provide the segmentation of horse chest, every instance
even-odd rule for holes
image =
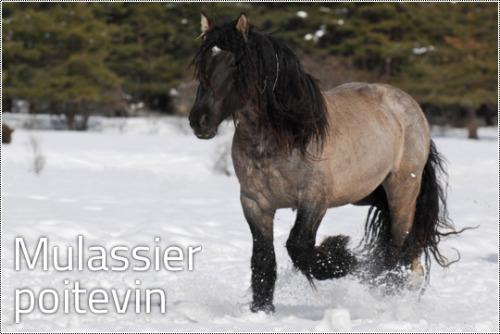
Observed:
[[[304,178],[303,173],[290,162],[283,159],[275,158],[267,158],[255,159],[244,155],[237,155],[233,154],[233,159],[235,170],[241,186],[241,190],[244,195],[266,205],[276,208],[289,207],[296,208],[298,204],[301,182]]]

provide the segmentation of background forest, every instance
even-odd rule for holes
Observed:
[[[432,123],[475,127],[481,124],[497,124],[498,34],[498,3],[473,2],[467,3],[170,3],[87,3],[57,2],[15,3],[2,3],[2,111],[15,111],[17,101],[29,101],[29,112],[34,113],[64,114],[70,129],[85,129],[89,115],[129,116],[151,111],[173,114],[186,114],[194,98],[196,83],[191,80],[192,75],[187,67],[199,43],[195,38],[200,34],[199,19],[202,9],[215,22],[233,20],[243,11],[247,13],[252,24],[285,40],[300,56],[306,69],[319,80],[324,89],[349,81],[383,82],[395,85],[408,92],[419,101]]]

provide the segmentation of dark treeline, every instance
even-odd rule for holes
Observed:
[[[33,3],[2,3],[3,110],[10,110],[14,99],[29,100],[31,112],[47,112],[66,115],[70,128],[85,128],[85,122],[79,125],[74,121],[76,115],[82,115],[84,120],[95,111],[113,116],[130,114],[130,104],[142,102],[147,109],[170,113],[187,111],[179,105],[184,94],[190,96],[195,93],[188,89],[191,75],[187,67],[199,42],[195,38],[200,34],[199,19],[202,10],[216,22],[235,19],[241,12],[246,12],[253,24],[287,41],[303,59],[305,67],[320,80],[325,89],[347,81],[386,82],[397,86],[415,96],[432,120],[461,125],[479,115],[489,123],[496,122],[497,106],[497,4],[483,2],[455,3],[155,3],[110,3],[37,2]]]

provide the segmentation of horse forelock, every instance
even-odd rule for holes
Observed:
[[[192,62],[195,66],[195,77],[203,84],[208,84],[205,68],[206,62],[212,53],[213,46],[228,51],[235,55],[238,66],[238,74],[235,79],[237,89],[241,96],[246,96],[252,100],[252,105],[256,108],[255,112],[261,119],[262,130],[270,132],[275,138],[280,150],[290,152],[296,148],[304,155],[308,155],[308,148],[311,143],[315,144],[321,149],[328,132],[328,120],[325,102],[316,80],[305,71],[295,53],[281,41],[271,35],[263,33],[254,26],[250,25],[247,40],[235,29],[235,21],[224,25],[215,27],[204,36],[204,40]]]
[[[221,26],[216,26],[203,35],[203,41],[193,59],[190,65],[195,67],[194,76],[205,86],[209,84],[206,69],[207,60],[210,56],[217,55],[212,51],[215,49],[229,51],[235,55],[238,63],[241,64],[248,63],[243,59],[249,56],[245,40],[241,35],[234,27],[234,23],[227,23]],[[242,79],[246,78],[246,66],[240,66],[239,70],[239,74],[237,78],[239,90],[243,91],[246,81]]]

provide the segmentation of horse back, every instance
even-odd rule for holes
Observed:
[[[329,118],[334,128],[331,134],[334,138],[336,132],[343,136],[343,129],[360,129],[354,134],[362,135],[361,131],[367,133],[378,132],[382,129],[386,131],[386,137],[400,135],[406,140],[428,143],[430,139],[430,131],[428,123],[419,105],[410,95],[395,87],[385,84],[371,84],[355,82],[341,85],[324,93],[324,97],[327,102]]]

